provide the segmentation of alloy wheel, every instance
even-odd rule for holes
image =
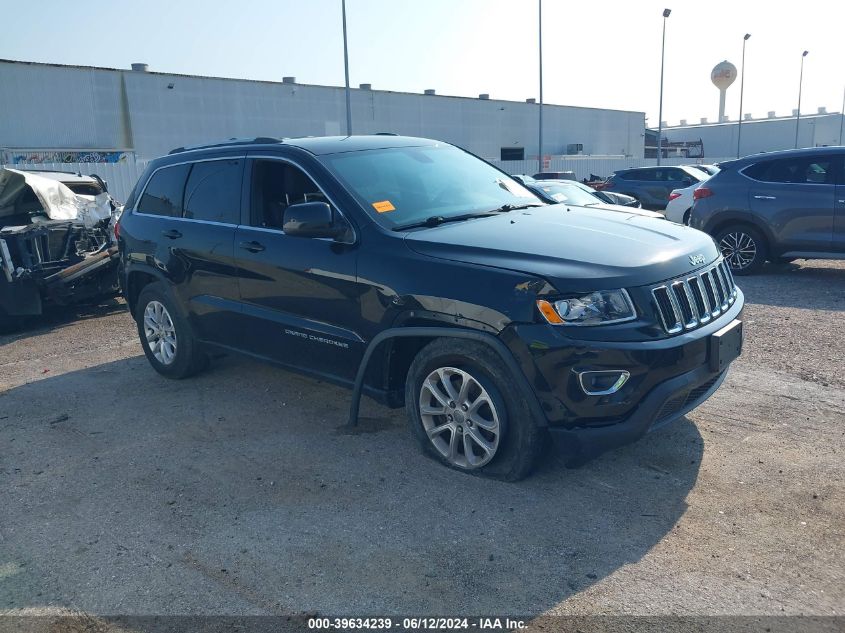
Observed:
[[[752,236],[742,231],[734,231],[724,235],[719,243],[719,247],[723,255],[733,270],[743,270],[749,267],[754,261],[757,255],[757,246]]]
[[[144,332],[150,351],[157,360],[164,365],[171,365],[176,357],[177,339],[173,322],[166,307],[158,301],[150,301],[145,308],[143,319]]]
[[[431,372],[422,383],[419,399],[419,408],[424,430],[435,449],[452,464],[464,469],[480,468],[490,462],[496,454],[502,429],[499,412],[492,398],[479,381],[466,371],[452,367],[441,367]]]

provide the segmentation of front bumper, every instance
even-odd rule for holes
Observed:
[[[620,422],[606,426],[565,428],[561,427],[549,427],[550,434],[557,447],[569,455],[569,465],[578,465],[614,448],[634,442],[647,433],[680,418],[709,398],[721,385],[727,374],[727,370],[714,374],[705,366],[662,383],[647,395],[631,416]]]
[[[684,415],[712,395],[725,379],[727,366],[716,367],[711,363],[713,334],[741,316],[744,299],[740,291],[735,302],[722,316],[707,325],[675,336],[636,341],[616,341],[573,339],[573,332],[538,324],[512,326],[503,338],[519,362],[537,397],[548,427],[557,443],[563,445],[576,461],[585,461],[605,451],[634,441],[649,431]],[[592,396],[585,394],[578,380],[578,371],[626,370],[631,376],[619,391],[608,395]]]

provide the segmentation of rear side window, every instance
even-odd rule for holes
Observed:
[[[163,216],[178,217],[182,216],[183,202],[183,196],[186,178],[191,165],[184,164],[161,168],[155,172],[146,187],[138,203],[136,210],[139,213]]]
[[[810,184],[832,184],[835,179],[832,172],[833,166],[833,160],[829,157],[804,157],[802,158],[789,158],[760,162],[745,169],[743,173],[750,178],[759,181],[777,183]]]
[[[193,164],[185,186],[184,201],[184,217],[197,220],[235,224],[239,224],[243,161],[236,159],[225,159],[200,162]]]

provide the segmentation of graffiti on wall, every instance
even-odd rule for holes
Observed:
[[[7,164],[33,164],[56,163],[108,163],[112,164],[129,162],[132,152],[116,151],[65,151],[59,150],[37,151],[21,151],[9,150]]]

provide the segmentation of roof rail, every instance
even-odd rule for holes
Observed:
[[[285,138],[265,137],[239,138],[233,138],[224,141],[200,145],[176,148],[170,151],[169,155],[190,151],[202,149],[250,144],[271,144],[284,142]]]

